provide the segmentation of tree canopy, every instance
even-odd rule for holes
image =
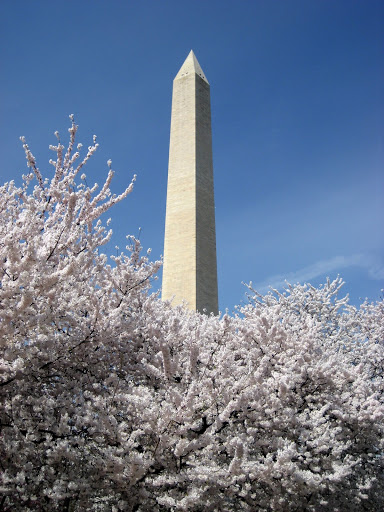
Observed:
[[[81,145],[75,146],[76,126],[72,118],[69,146],[50,146],[56,155],[53,176],[47,178],[42,175],[27,144],[23,141],[29,169],[21,187],[10,181],[0,188],[0,241],[1,277],[0,293],[1,437],[0,445],[1,485],[0,510],[7,511],[266,511],[375,511],[384,506],[383,433],[384,302],[362,304],[358,309],[348,304],[348,298],[339,298],[342,279],[328,280],[323,286],[298,285],[262,296],[252,289],[250,302],[234,315],[208,316],[170,305],[150,291],[150,284],[162,262],[151,262],[136,239],[129,236],[125,253],[109,257],[101,251],[112,236],[103,215],[131,192],[133,183],[118,197],[109,191],[113,174],[111,167],[103,187],[88,187],[81,172],[97,148],[95,139],[82,160]]]

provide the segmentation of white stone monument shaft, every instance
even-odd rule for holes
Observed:
[[[210,100],[210,86],[192,50],[175,78],[173,84],[172,108],[167,195],[162,294],[163,299],[173,299],[174,305],[186,302],[188,308],[200,311],[218,313],[218,300],[217,277],[215,221]]]

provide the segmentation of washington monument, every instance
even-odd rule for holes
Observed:
[[[210,86],[192,50],[173,81],[173,88],[166,212],[162,299],[173,299],[173,305],[185,302],[188,308],[202,312],[218,314],[218,299],[215,222],[210,99]]]

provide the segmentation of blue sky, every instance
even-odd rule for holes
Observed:
[[[24,134],[43,171],[50,172],[48,145],[55,142],[54,131],[59,130],[65,140],[69,124],[68,115],[74,113],[79,129],[79,139],[86,147],[96,133],[101,147],[86,171],[88,183],[101,182],[107,171],[106,161],[111,157],[116,175],[112,190],[119,193],[137,172],[138,178],[133,194],[112,211],[113,245],[125,246],[124,235],[140,233],[144,248],[151,247],[154,259],[162,254],[163,245],[172,81],[192,47],[211,85],[220,310],[231,309],[246,299],[243,283],[253,281],[253,286],[264,293],[271,286],[282,286],[286,278],[292,283],[308,281],[316,285],[339,274],[346,280],[345,290],[356,305],[362,298],[379,299],[384,283],[383,125],[384,103],[384,3],[376,0],[255,0],[135,1],[99,0],[33,1],[3,0],[0,5],[1,78],[0,85],[0,148],[2,159],[0,182],[18,178],[25,170],[25,160],[19,137]]]

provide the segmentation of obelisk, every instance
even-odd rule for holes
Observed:
[[[210,86],[192,50],[173,81],[173,88],[166,213],[162,294],[163,299],[173,299],[173,305],[185,302],[187,308],[201,312],[218,314],[218,297],[213,171],[210,96]]]

